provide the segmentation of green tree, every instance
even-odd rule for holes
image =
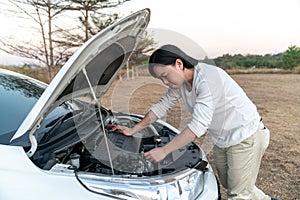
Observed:
[[[282,60],[283,66],[283,68],[292,70],[299,65],[300,65],[300,48],[294,45],[291,46],[287,48],[289,49],[284,53]]]

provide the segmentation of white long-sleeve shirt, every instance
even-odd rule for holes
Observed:
[[[191,112],[192,116],[191,122],[186,126],[198,137],[202,136],[207,131],[211,136],[214,143],[215,144],[220,147],[228,147],[239,143],[253,134],[258,128],[260,117],[255,106],[242,89],[225,71],[218,67],[202,63],[199,63],[194,69],[194,75],[193,79],[192,90],[188,91],[185,84],[184,84],[178,89],[169,88],[164,96],[162,96],[159,102],[151,107],[151,109],[158,118],[164,117],[167,113],[176,103],[181,97],[190,112]]]

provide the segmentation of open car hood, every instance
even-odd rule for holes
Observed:
[[[133,14],[108,27],[97,34],[81,46],[67,62],[54,78],[39,99],[12,138],[11,141],[24,135],[27,131],[38,128],[41,122],[51,110],[62,103],[67,100],[83,94],[92,92],[98,99],[106,92],[121,68],[127,61],[129,57],[134,50],[138,42],[141,35],[148,25],[150,18],[150,9],[144,9]]]

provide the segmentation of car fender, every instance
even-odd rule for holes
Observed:
[[[84,199],[87,200],[112,199],[107,197],[91,192],[84,188],[77,180],[74,173],[66,174],[57,174],[42,170],[35,166],[27,156],[22,147],[14,146],[0,145],[0,156],[1,160],[0,165],[0,199],[18,200],[21,199],[26,200],[41,199],[45,200],[64,199],[80,200]]]

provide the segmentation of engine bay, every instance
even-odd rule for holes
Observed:
[[[114,113],[103,108],[102,113],[104,129],[101,127],[94,128],[92,120],[86,125],[80,128],[87,132],[84,137],[80,136],[75,139],[71,139],[67,137],[63,138],[59,138],[60,145],[46,145],[44,148],[40,147],[32,159],[35,164],[41,168],[47,170],[57,169],[58,165],[63,164],[82,172],[97,173],[108,175],[139,176],[137,177],[159,175],[175,172],[186,168],[195,166],[202,158],[201,150],[195,143],[191,143],[184,147],[169,154],[161,161],[157,163],[151,162],[144,158],[144,153],[154,148],[163,146],[175,137],[177,133],[169,127],[159,122],[156,122],[132,136],[126,136],[117,131],[112,131],[112,127],[117,124],[128,127],[132,127],[142,119],[138,116],[119,113]],[[76,132],[80,131],[79,127]]]

